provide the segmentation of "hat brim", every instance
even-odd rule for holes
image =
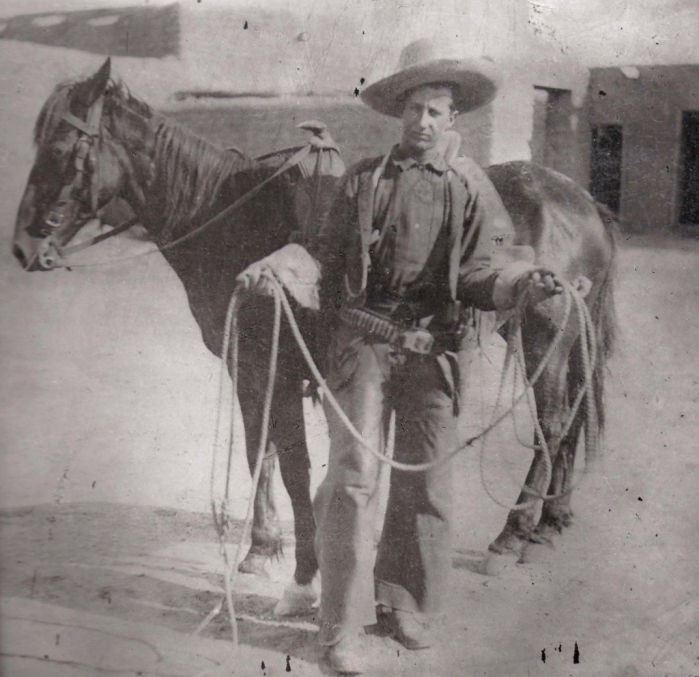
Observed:
[[[436,83],[449,84],[452,88],[455,106],[459,113],[474,110],[492,101],[498,89],[499,79],[496,68],[483,60],[441,59],[409,67],[397,73],[382,79],[364,89],[360,95],[363,102],[380,113],[395,117],[402,117],[405,93],[418,87]]]

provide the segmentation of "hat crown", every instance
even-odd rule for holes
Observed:
[[[361,98],[368,105],[379,112],[399,118],[402,114],[405,93],[416,88],[436,83],[449,83],[456,109],[464,113],[486,104],[493,99],[497,89],[498,77],[491,62],[486,57],[470,58],[464,56],[462,46],[447,40],[437,41],[423,38],[409,43],[401,52],[397,71],[370,85],[361,92]]]
[[[438,41],[424,38],[409,43],[401,52],[398,65],[398,70],[402,70],[423,64],[446,59],[454,60],[464,58],[464,54],[457,48],[459,47],[448,41]]]

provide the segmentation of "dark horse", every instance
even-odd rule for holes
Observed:
[[[198,227],[251,188],[270,177],[296,149],[253,160],[241,153],[220,150],[167,120],[111,79],[109,60],[92,77],[80,82],[58,85],[44,105],[35,126],[36,158],[19,208],[14,237],[14,254],[28,270],[48,269],[85,221],[80,214],[93,212],[117,196],[127,201],[183,282],[191,309],[209,350],[220,356],[225,311],[238,274],[249,264],[285,244],[311,220],[323,217],[333,196],[339,172],[335,170],[315,175],[305,166],[297,166],[270,181],[257,196],[223,222],[168,250],[167,244]],[[612,344],[614,325],[612,278],[615,249],[611,220],[604,217],[588,194],[564,176],[534,165],[518,162],[491,167],[488,172],[514,221],[518,244],[533,246],[537,262],[555,269],[566,280],[586,278],[591,285],[585,299],[594,324],[597,355],[592,376],[595,396],[593,406],[580,407],[566,435],[560,436],[572,402],[583,380],[579,327],[572,318],[534,390],[541,426],[554,464],[549,486],[540,447],[536,452],[526,481],[531,492],[523,491],[518,500],[526,508],[511,512],[503,531],[490,546],[495,553],[510,550],[521,554],[526,543],[570,523],[570,483],[577,442],[584,426],[587,451],[592,453],[602,419],[603,371]],[[279,375],[275,387],[268,455],[255,501],[252,546],[241,566],[244,571],[259,571],[265,559],[279,552],[281,537],[271,490],[272,471],[278,454],[283,481],[291,498],[295,522],[296,550],[295,581],[280,611],[292,612],[313,601],[310,584],[318,568],[313,551],[314,526],[309,485],[309,459],[303,424],[301,382],[307,373],[289,334],[282,333]],[[259,437],[271,320],[267,299],[260,299],[243,306],[239,398],[244,420],[249,462],[253,463]],[[526,367],[531,375],[555,334],[564,302],[558,297],[527,309],[522,323]],[[539,496],[547,492],[559,498],[545,501],[537,524]],[[84,167],[75,161],[83,155]]]

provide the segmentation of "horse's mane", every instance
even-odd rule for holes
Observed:
[[[121,106],[150,121],[155,135],[154,158],[156,173],[166,186],[163,219],[165,232],[171,232],[182,224],[191,222],[218,199],[220,190],[233,174],[255,166],[256,162],[240,151],[226,151],[221,149],[162,115],[155,113],[150,106],[132,94],[126,85],[118,80],[111,80],[106,91],[105,111],[109,105]],[[64,115],[70,111],[71,100],[76,88],[87,80],[59,82],[43,105],[34,127],[33,137],[36,147],[40,148],[53,136]]]
[[[163,230],[161,236],[167,236],[184,224],[191,225],[200,215],[217,201],[221,188],[237,173],[255,166],[256,162],[240,151],[220,149],[208,141],[163,115],[155,113],[147,104],[134,96],[121,81],[113,82],[109,92],[111,100],[128,108],[132,112],[151,120],[155,138],[153,159],[157,178],[163,182],[166,188],[164,196]]]
[[[202,138],[165,117],[158,117],[155,130],[155,149],[154,160],[157,173],[166,186],[164,221],[166,230],[171,232],[183,223],[195,221],[201,212],[214,204],[222,187],[236,173],[255,166],[254,160],[239,152],[221,150]]]

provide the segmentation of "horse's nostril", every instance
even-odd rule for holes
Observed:
[[[23,268],[27,268],[27,260],[24,251],[17,245],[13,245],[13,254],[22,266]]]

